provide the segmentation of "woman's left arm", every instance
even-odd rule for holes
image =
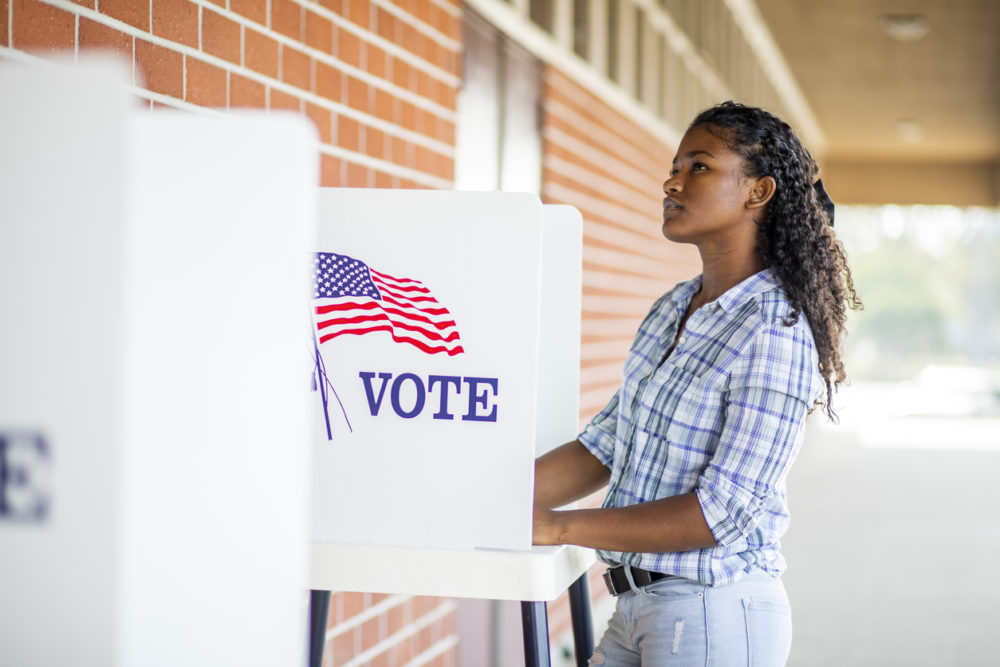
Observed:
[[[534,545],[574,544],[599,549],[638,552],[665,552],[690,550],[715,546],[716,542],[702,512],[698,499],[693,492],[667,498],[620,508],[587,509],[563,511],[548,510],[536,507],[534,511]]]

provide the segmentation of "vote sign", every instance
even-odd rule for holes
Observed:
[[[539,338],[543,209],[537,197],[523,194],[327,189],[321,191],[319,239],[313,260],[315,279],[310,301],[314,366],[312,402],[315,412],[313,536],[315,540],[410,546],[528,548],[530,543]]]

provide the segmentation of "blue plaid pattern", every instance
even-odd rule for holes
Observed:
[[[604,507],[620,507],[695,491],[718,547],[677,553],[634,553],[598,551],[599,558],[612,565],[623,564],[693,579],[709,585],[728,584],[755,568],[777,575],[785,569],[779,541],[790,523],[784,479],[800,447],[806,414],[824,388],[811,331],[804,315],[791,327],[782,323],[792,310],[786,295],[768,269],[745,280],[691,315],[673,353],[660,365],[660,361],[675,339],[680,320],[701,283],[701,277],[679,284],[656,301],[641,325],[626,360],[622,385],[610,402],[587,426],[578,439],[612,472]]]

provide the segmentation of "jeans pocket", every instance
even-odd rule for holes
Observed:
[[[748,663],[751,667],[781,667],[786,664],[790,651],[792,635],[791,610],[786,601],[761,598],[748,598],[743,600],[746,619]]]
[[[641,590],[652,597],[681,599],[686,598],[702,598],[706,587],[705,585],[695,581],[678,577],[671,577],[648,585]]]

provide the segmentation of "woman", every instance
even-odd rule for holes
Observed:
[[[663,190],[663,233],[670,241],[695,244],[702,258],[703,274],[672,289],[654,303],[628,352],[621,389],[576,439],[536,461],[534,540],[536,544],[577,544],[595,548],[609,567],[604,579],[618,599],[615,614],[591,661],[591,665],[784,665],[790,649],[791,623],[787,597],[779,577],[785,566],[778,544],[789,523],[784,480],[801,442],[806,413],[819,406],[834,420],[830,397],[845,376],[839,348],[848,307],[860,308],[842,247],[834,235],[826,194],[816,182],[818,167],[788,125],[763,110],[728,102],[702,112],[684,135]],[[553,511],[606,485],[610,485],[602,509]]]

